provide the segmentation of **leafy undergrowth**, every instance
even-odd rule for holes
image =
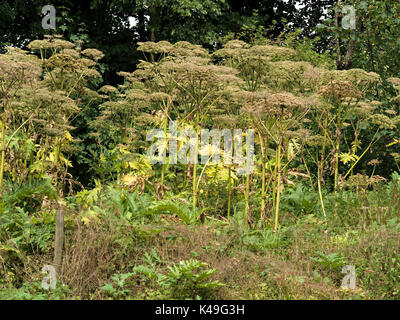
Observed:
[[[400,243],[399,224],[395,217],[384,225],[372,224],[366,228],[356,227],[345,230],[331,227],[322,219],[311,214],[303,217],[290,227],[283,227],[276,233],[272,229],[256,230],[244,230],[233,218],[230,222],[214,220],[207,221],[203,224],[185,224],[176,215],[160,215],[153,221],[139,225],[132,221],[113,215],[104,215],[100,220],[68,227],[63,263],[55,290],[43,290],[40,284],[44,276],[40,271],[43,265],[51,260],[50,252],[31,252],[13,251],[3,244],[1,248],[3,272],[1,276],[0,298],[5,299],[384,299],[400,299],[399,281],[400,275],[400,256],[398,250]],[[344,276],[341,272],[344,265],[354,265],[356,270],[356,290],[345,290],[340,286]]]

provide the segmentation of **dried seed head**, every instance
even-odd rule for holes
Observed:
[[[118,91],[118,89],[110,85],[106,85],[102,87],[99,90],[99,92],[106,93],[117,93]]]
[[[373,159],[371,160],[366,164],[372,166],[376,166],[382,163],[383,162],[377,159]]]
[[[309,136],[306,140],[306,144],[310,146],[322,146],[327,145],[329,144],[329,140],[325,137],[320,135],[312,135],[314,136]]]
[[[397,112],[395,110],[389,109],[387,110],[384,111],[384,112],[389,115],[397,115]]]
[[[27,84],[33,82],[38,81],[42,71],[39,60],[35,56],[26,54],[26,52],[22,50],[15,48],[10,47],[6,47],[7,51],[5,54],[0,54],[0,80],[11,83]]]
[[[381,77],[377,73],[369,72],[369,73],[362,69],[350,69],[348,70],[327,70],[321,74],[320,81],[322,85],[325,85],[332,81],[339,81],[350,82],[359,88],[363,91],[368,91],[379,85],[382,81]]]
[[[391,83],[396,87],[400,87],[400,78],[392,77],[390,78],[388,78],[387,81]]]
[[[343,183],[343,186],[352,187],[363,187],[365,188],[369,186],[372,186],[378,183],[383,181],[383,182],[387,180],[379,175],[375,175],[371,177],[364,175],[358,173],[348,178],[348,180]]]
[[[341,100],[347,97],[355,98],[357,99],[361,99],[363,95],[359,89],[354,86],[351,82],[345,81],[331,81],[326,85],[322,87],[319,91],[319,93],[323,96],[328,98],[332,98],[336,100]]]
[[[398,153],[391,153],[391,155],[395,160],[396,161],[400,161],[400,154]]]
[[[246,49],[250,47],[250,45],[243,41],[239,40],[232,40],[230,41],[224,45],[224,48],[233,49],[239,49],[246,48]]]
[[[382,114],[373,114],[368,118],[370,122],[377,125],[382,129],[386,128],[387,129],[394,129],[395,127],[395,126],[392,120],[388,117]]]
[[[91,48],[92,49],[86,49],[82,51],[82,54],[89,57],[94,60],[97,61],[103,58],[104,56],[104,54],[99,50]]]
[[[297,56],[297,52],[293,49],[285,47],[268,45],[256,45],[247,50],[249,51],[249,55],[258,56],[262,56],[269,57],[271,60],[276,61],[286,61],[295,59]]]
[[[153,101],[158,102],[170,103],[172,101],[172,97],[168,94],[161,92],[155,92],[150,95],[150,99]]]
[[[301,107],[304,105],[302,100],[290,93],[284,92],[279,93],[271,94],[267,91],[257,92],[249,94],[250,101],[245,104],[242,109],[242,112],[248,113],[253,115],[257,117],[268,116],[274,117],[281,116],[291,116],[294,109]]]

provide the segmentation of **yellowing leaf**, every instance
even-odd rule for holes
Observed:
[[[73,138],[69,132],[67,130],[65,137],[67,140],[68,141],[72,142],[73,140]]]
[[[130,185],[134,184],[136,182],[137,178],[136,176],[130,175],[126,175],[122,177],[121,180],[124,184],[129,186]]]
[[[86,225],[86,226],[90,224],[91,221],[97,219],[99,214],[95,211],[90,209],[86,211],[84,216],[81,217],[82,222]]]
[[[339,155],[340,159],[343,164],[346,164],[350,162],[354,162],[358,160],[358,156],[353,154],[345,153],[343,153]]]

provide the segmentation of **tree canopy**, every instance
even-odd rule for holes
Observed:
[[[306,35],[310,35],[323,16],[323,8],[333,4],[335,0],[321,0],[315,1],[305,0],[271,1],[249,0],[239,2],[230,0],[114,0],[110,1],[94,0],[81,2],[56,0],[52,2],[57,11],[57,33],[72,41],[79,39],[87,40],[88,47],[95,47],[104,52],[106,57],[103,62],[107,67],[104,76],[106,80],[117,81],[115,73],[123,68],[133,70],[138,61],[136,49],[138,42],[164,40],[174,42],[183,40],[210,48],[220,43],[221,38],[230,34],[237,37],[243,30],[256,30],[271,27],[276,20],[274,27],[269,29],[268,34],[277,37],[284,29],[285,22],[291,22],[290,29],[302,28]],[[44,1],[5,0],[0,3],[0,44],[8,44],[23,47],[30,41],[40,38],[49,31],[41,28],[41,8],[48,3]]]

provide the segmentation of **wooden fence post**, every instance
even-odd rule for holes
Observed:
[[[61,267],[62,260],[62,256],[64,237],[64,210],[62,209],[58,209],[56,215],[56,227],[55,240],[54,261],[54,265],[58,271]]]

